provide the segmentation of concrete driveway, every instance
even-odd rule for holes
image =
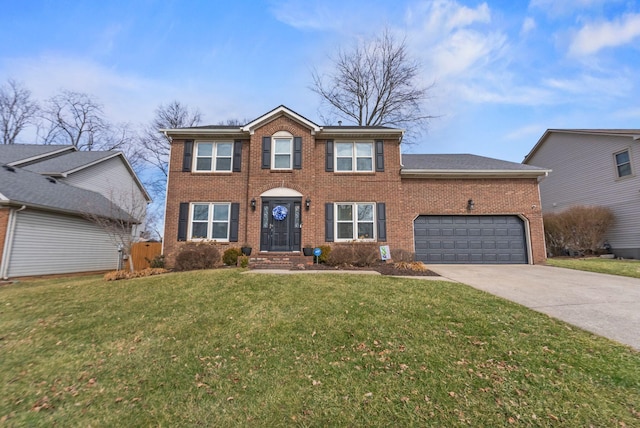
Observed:
[[[429,265],[429,268],[442,276],[515,302],[592,332],[640,350],[640,279],[587,272],[547,266],[531,265]]]

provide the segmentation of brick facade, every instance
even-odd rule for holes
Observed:
[[[328,137],[313,135],[313,130],[291,117],[283,114],[242,137],[242,153],[241,172],[199,173],[182,171],[184,143],[188,139],[199,140],[198,135],[186,137],[174,133],[171,147],[165,221],[164,252],[167,265],[171,267],[182,243],[177,240],[180,202],[238,202],[239,206],[238,242],[220,244],[237,247],[246,242],[256,251],[260,248],[261,196],[264,192],[282,187],[292,189],[300,194],[303,202],[308,198],[311,202],[309,210],[302,208],[301,245],[325,246],[325,202],[385,202],[386,208],[387,245],[413,251],[413,220],[420,214],[467,214],[466,201],[472,197],[477,204],[473,214],[515,214],[528,221],[532,259],[533,263],[544,263],[545,254],[537,179],[433,179],[400,177],[401,164],[399,138],[384,138],[384,172],[350,173],[325,172],[325,150]],[[282,171],[261,168],[262,137],[272,135],[279,131],[286,131],[297,137],[302,137],[302,168]],[[353,135],[352,140],[380,140],[384,135],[372,137],[368,133],[366,138]],[[210,132],[199,139],[216,140]],[[252,198],[256,200],[257,209],[253,211],[250,206]]]

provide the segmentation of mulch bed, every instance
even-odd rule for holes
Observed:
[[[392,263],[378,263],[368,267],[346,266],[329,266],[323,263],[317,264],[316,263],[307,265],[295,267],[291,270],[336,270],[334,271],[348,270],[377,271],[383,275],[398,276],[441,276],[431,270],[421,271],[416,271],[408,269],[396,269]]]

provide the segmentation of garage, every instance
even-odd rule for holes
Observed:
[[[524,221],[516,215],[492,215],[482,216],[460,215],[456,216],[436,215],[421,215],[414,220],[414,236],[416,260],[427,263],[456,264],[524,264],[528,263],[526,239]]]

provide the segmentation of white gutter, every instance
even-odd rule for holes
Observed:
[[[532,178],[542,176],[547,176],[551,170],[471,170],[463,169],[459,170],[449,169],[431,169],[427,170],[421,169],[401,169],[400,174],[403,176],[419,178],[495,178]]]
[[[16,219],[17,213],[26,209],[26,205],[22,205],[18,210],[10,209],[8,222],[7,227],[7,231],[5,239],[4,248],[2,254],[2,258],[0,262],[0,278],[5,279],[3,280],[9,279],[7,275],[9,262],[13,244],[13,238],[15,229]]]

